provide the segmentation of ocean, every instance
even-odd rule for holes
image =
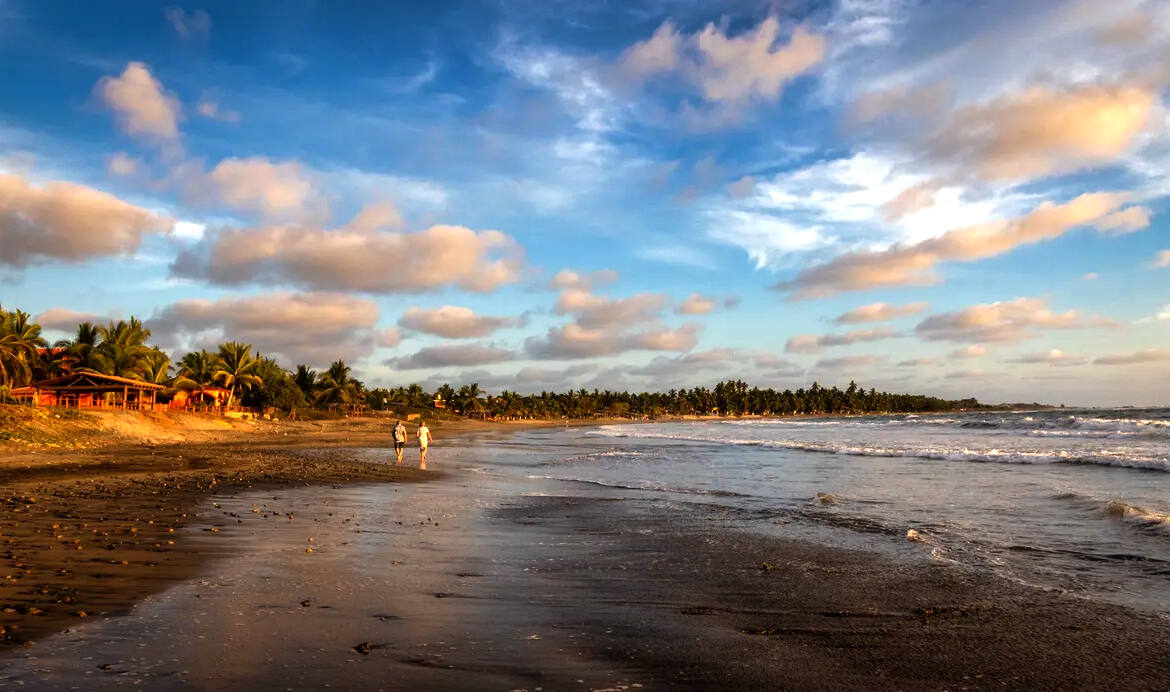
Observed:
[[[537,429],[474,445],[471,458],[488,462],[477,470],[504,474],[565,492],[601,492],[678,504],[699,503],[724,507],[748,529],[839,546],[948,563],[1067,594],[1170,614],[1170,409],[1062,410],[622,424],[591,428]]]

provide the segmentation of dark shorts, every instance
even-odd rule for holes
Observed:
[[[396,441],[394,443],[394,447],[396,451],[400,451],[404,449],[406,443],[402,442]]]

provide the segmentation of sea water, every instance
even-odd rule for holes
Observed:
[[[490,443],[482,440],[475,455],[491,468],[517,471],[530,481],[559,483],[567,493],[598,487],[633,498],[722,506],[741,513],[752,527],[782,535],[844,546],[912,554],[1083,597],[1170,614],[1170,409],[1061,410],[1044,411],[644,423],[529,431]]]

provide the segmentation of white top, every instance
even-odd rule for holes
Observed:
[[[420,447],[424,447],[428,446],[431,439],[431,435],[428,427],[424,425],[419,427],[417,434]]]

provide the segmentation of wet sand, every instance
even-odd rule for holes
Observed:
[[[35,688],[300,689],[660,689],[703,690],[744,689],[1170,689],[1170,659],[1163,654],[1170,626],[1166,619],[970,574],[942,563],[894,561],[871,554],[767,537],[752,530],[755,518],[717,507],[635,499],[630,494],[537,481],[525,485],[458,469],[421,484],[372,484],[218,490],[197,500],[194,517],[176,531],[193,554],[214,556],[173,586],[144,597],[125,617],[87,619],[0,658],[0,684]]]
[[[425,479],[426,475],[416,470],[355,463],[342,451],[321,451],[293,456],[286,452],[190,446],[169,449],[131,448],[105,450],[75,461],[58,459],[51,463],[7,465],[0,471],[0,639],[5,647],[31,644],[43,636],[89,618],[123,613],[145,594],[159,591],[195,574],[210,555],[193,544],[184,528],[203,519],[201,504],[210,494],[322,484]],[[219,527],[207,526],[207,532],[219,532]]]

